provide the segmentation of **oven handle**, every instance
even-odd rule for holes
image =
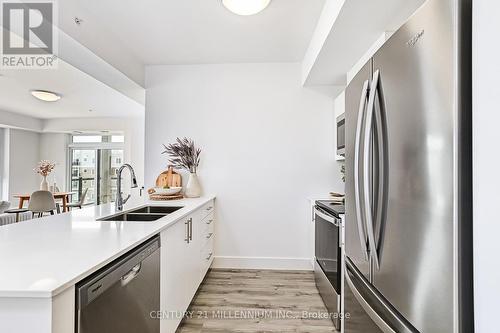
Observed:
[[[316,207],[315,206],[314,212],[315,210],[315,214],[328,222],[329,222],[333,224],[338,227],[339,227],[339,223],[338,219],[332,216],[326,214]]]

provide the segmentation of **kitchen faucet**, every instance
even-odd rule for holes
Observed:
[[[121,175],[124,169],[127,168],[129,169],[131,177],[131,188],[136,188],[138,187],[136,178],[135,173],[131,165],[129,164],[124,164],[118,169],[117,174],[117,193],[115,203],[115,208],[118,212],[119,211],[123,210],[123,205],[127,202],[131,195],[130,194],[125,198],[123,198],[121,188],[122,187],[121,180]]]

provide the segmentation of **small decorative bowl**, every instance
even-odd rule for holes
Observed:
[[[166,195],[173,195],[179,193],[182,189],[182,187],[174,187],[166,188],[156,187],[154,188],[154,192],[155,194]]]

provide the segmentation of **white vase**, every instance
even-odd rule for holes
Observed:
[[[190,173],[188,181],[186,187],[185,192],[185,196],[189,198],[196,198],[201,196],[201,188],[198,177],[196,173]]]
[[[42,176],[42,181],[40,185],[40,190],[43,190],[48,191],[49,187],[48,183],[47,178],[46,176]]]

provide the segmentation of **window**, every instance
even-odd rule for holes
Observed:
[[[124,143],[124,136],[122,135],[112,135],[111,138],[111,142],[118,143]]]
[[[98,143],[103,142],[103,137],[99,135],[76,135],[72,136],[72,142],[75,143]]]
[[[93,135],[74,135],[70,147],[70,163],[69,163],[71,179],[69,181],[71,190],[78,193],[72,196],[73,203],[79,201],[82,194],[87,191],[85,202],[87,204],[91,203],[98,204],[115,201],[117,190],[117,170],[123,164],[124,158],[124,152],[123,148],[124,136],[120,135],[95,136]]]

